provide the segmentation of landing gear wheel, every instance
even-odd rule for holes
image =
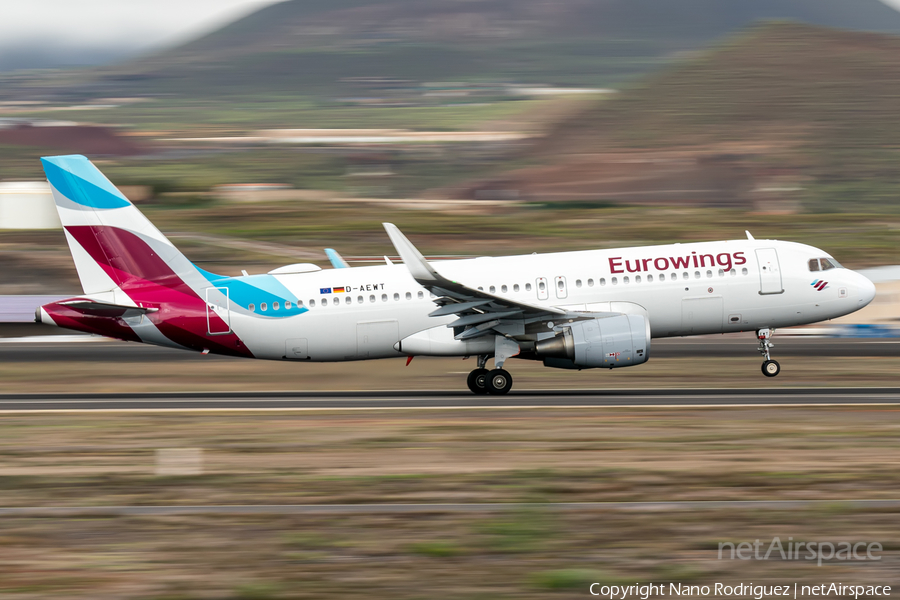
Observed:
[[[503,395],[509,392],[513,383],[511,375],[506,371],[502,369],[494,369],[488,373],[486,387],[488,393],[496,395]]]
[[[487,380],[489,372],[486,368],[478,368],[470,372],[467,379],[467,384],[469,388],[474,394],[479,395],[488,394],[487,384]]]
[[[768,377],[773,377],[777,376],[780,372],[780,366],[778,362],[774,360],[766,360],[762,365],[761,369],[763,374]]]

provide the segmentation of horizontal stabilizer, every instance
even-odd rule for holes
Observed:
[[[97,302],[80,299],[74,299],[76,300],[62,301],[56,304],[76,310],[84,314],[99,317],[119,317],[123,318],[139,316],[149,313],[158,312],[158,308],[146,308]]]

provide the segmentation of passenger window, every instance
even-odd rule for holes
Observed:
[[[360,304],[364,303],[364,298],[361,294],[360,296],[358,296],[357,302]]]
[[[298,300],[297,303],[297,308],[301,308],[305,305],[304,304],[302,301]]]
[[[606,285],[606,281],[605,278],[600,278],[599,281],[600,286],[604,286]]]
[[[483,286],[478,286],[478,288],[476,288],[480,291],[483,291]]]
[[[689,279],[689,273],[687,272],[683,272],[682,278],[685,280]]]
[[[539,290],[541,291],[545,291],[546,287],[544,280],[539,283]]]
[[[388,295],[386,294],[382,294],[381,298],[382,302],[387,302],[388,298]]]
[[[809,269],[809,271],[814,272],[820,271],[819,267],[819,263],[818,259],[810,259],[808,263]]]
[[[618,281],[616,277],[612,277],[611,282],[613,285],[617,285]]]
[[[284,304],[286,310],[290,310],[292,306],[292,302],[290,300],[286,300]]]
[[[280,307],[280,305],[278,301],[274,301],[272,307],[273,305],[273,310],[277,311]]]
[[[746,275],[748,274],[748,270],[746,267],[742,269],[742,275]]]
[[[418,299],[422,299],[424,298],[424,294],[423,291],[419,291],[417,295]]]
[[[489,288],[490,293],[495,293],[496,289],[495,290],[495,286],[491,285]]]
[[[629,276],[624,276],[623,279],[623,283],[626,284],[630,283],[630,279]]]
[[[525,288],[526,291],[530,291],[532,290],[532,286],[530,283],[526,283]]]
[[[261,303],[260,308],[261,311],[265,312],[267,309],[267,303]]]
[[[653,282],[653,276],[652,274],[648,274],[647,277],[647,281],[649,282]]]
[[[316,305],[316,303],[314,299],[311,299],[309,302],[310,307],[315,307]]]
[[[730,272],[731,277],[736,276],[737,273],[735,269],[731,269]]]
[[[322,306],[326,306],[328,305],[328,301],[327,298],[323,298],[322,300],[321,298],[321,304]]]
[[[410,292],[406,292],[405,297],[406,300],[410,300],[412,299],[412,295]]]
[[[724,271],[723,269],[719,269],[718,271],[718,275],[719,277],[723,277],[724,275]]]
[[[591,278],[590,277],[587,281],[588,288],[589,287],[593,287],[594,285],[594,280]]]
[[[707,278],[711,278],[713,275],[712,271],[710,270],[709,269],[706,273]]]
[[[393,297],[394,301],[398,301],[400,300],[400,296],[399,293],[394,293]]]
[[[642,276],[638,275],[636,276],[635,277],[635,283],[641,283],[642,278],[640,277]]]
[[[513,289],[514,292],[518,292],[520,291],[520,287],[519,284],[514,284]]]
[[[579,279],[577,279],[576,282],[576,286],[577,288],[581,288],[582,286],[582,281]]]
[[[659,275],[659,280],[660,282],[664,282],[665,280],[665,275],[664,273]]]
[[[252,304],[249,304],[248,308],[250,312],[254,312],[255,310],[255,304],[251,303]]]
[[[695,271],[695,275],[694,273],[695,279],[699,279],[701,277],[701,273],[699,271]]]
[[[350,305],[352,303],[352,299],[349,295],[345,297],[345,303],[346,305]]]
[[[376,296],[374,295],[370,295],[369,300],[370,303],[374,303],[376,300]]]

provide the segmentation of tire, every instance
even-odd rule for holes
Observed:
[[[488,393],[495,395],[503,395],[509,392],[513,383],[511,375],[506,371],[502,369],[494,369],[488,373],[487,378],[486,386]]]
[[[479,395],[487,394],[488,390],[486,386],[487,382],[488,370],[483,368],[478,368],[472,371],[471,371],[467,378],[467,384],[469,388],[474,394]]]
[[[777,376],[780,372],[780,366],[778,362],[774,360],[768,360],[763,362],[761,369],[763,374],[768,377],[773,377]]]

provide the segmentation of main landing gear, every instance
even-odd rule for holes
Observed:
[[[770,358],[770,348],[774,346],[769,340],[774,333],[774,329],[765,328],[758,330],[757,335],[759,342],[759,351],[766,358],[762,364],[761,369],[763,374],[768,377],[776,377],[780,372],[780,366],[778,362]]]
[[[511,375],[505,370],[501,368],[490,370],[484,368],[489,357],[481,354],[478,358],[478,367],[468,374],[467,383],[470,390],[477,395],[488,394],[502,395],[508,393],[512,386],[513,381]]]

